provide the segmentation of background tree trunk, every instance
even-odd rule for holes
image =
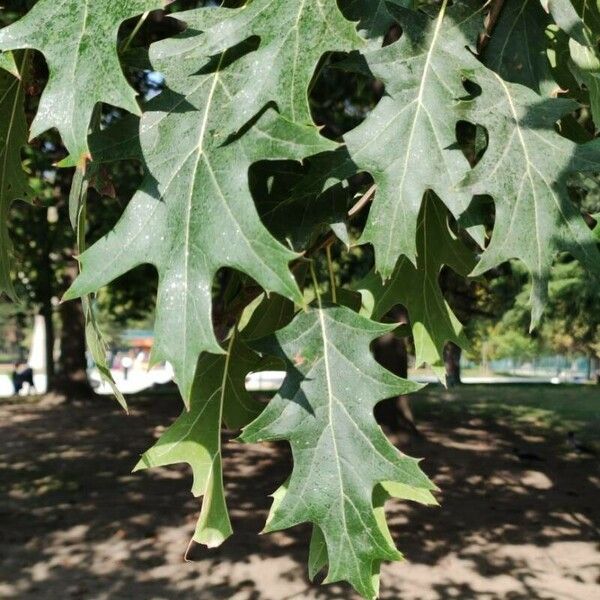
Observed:
[[[596,383],[600,383],[600,359],[594,354],[592,353],[588,355],[587,366],[587,373],[586,379],[589,381],[595,381]]]
[[[43,265],[39,272],[39,286],[40,290],[39,295],[41,303],[40,315],[44,316],[45,336],[46,370],[47,383],[46,392],[54,391],[55,381],[55,365],[54,356],[55,334],[54,328],[52,299],[53,295],[52,280],[54,273],[50,260],[50,254],[51,250],[47,240],[47,233],[44,227],[44,256]]]
[[[590,374],[590,379],[596,383],[596,384],[600,384],[600,359],[595,355],[591,357],[590,362],[591,363],[590,368],[591,373]]]
[[[24,362],[27,360],[27,353],[24,346],[24,333],[26,329],[26,322],[27,320],[25,312],[19,311],[15,317],[16,326],[15,331],[15,342],[17,350],[17,357],[19,361]]]
[[[50,301],[47,306],[45,303],[41,308],[39,314],[44,317],[45,341],[46,382],[46,392],[53,391],[55,386],[55,366],[54,355],[55,335],[53,319],[53,311]]]
[[[415,424],[408,396],[399,396],[379,403],[376,407],[375,414],[378,422],[392,431],[402,430],[421,436]],[[375,341],[373,348],[374,358],[384,367],[401,378],[407,378],[408,370],[408,355],[405,341],[392,333],[388,333]],[[396,310],[389,314],[400,324],[407,321],[405,310]]]
[[[55,390],[69,398],[90,398],[93,392],[87,376],[86,342],[85,335],[85,321],[81,302],[77,300],[60,303],[59,312],[61,324],[60,343],[60,356],[58,362],[58,372],[55,379]],[[63,280],[66,289],[74,279],[76,272],[76,268],[68,269],[68,274]]]
[[[448,387],[462,384],[461,376],[460,359],[461,361],[462,350],[459,346],[452,342],[447,342],[444,348],[444,359],[447,383]]]

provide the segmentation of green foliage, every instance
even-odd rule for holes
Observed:
[[[417,368],[426,362],[441,379],[445,381],[445,371],[443,359],[443,349],[446,342],[451,341],[464,348],[468,345],[462,326],[443,296],[439,281],[441,269],[445,264],[464,277],[469,275],[476,263],[475,255],[449,230],[447,211],[441,203],[430,195],[423,204],[417,230],[417,248],[418,256],[416,268],[407,258],[400,258],[388,282],[384,285],[378,275],[373,272],[357,285],[363,299],[363,304],[371,317],[378,320],[385,316],[396,304],[402,304],[409,312],[415,348],[415,363]],[[435,240],[435,244],[428,244],[426,240]]]
[[[488,357],[493,360],[510,359],[525,360],[533,358],[539,350],[538,345],[534,339],[520,331],[511,329],[505,330],[500,329],[490,332],[487,348]]]
[[[358,30],[367,38],[374,38],[378,42],[382,41],[379,39],[384,36],[395,22],[392,11],[395,6],[413,7],[414,3],[409,0],[342,0],[341,5],[344,7],[346,16],[353,21],[358,21]]]
[[[254,348],[285,361],[287,376],[279,391],[262,414],[243,430],[242,440],[249,442],[289,440],[294,458],[294,469],[284,494],[271,514],[266,530],[275,531],[308,521],[317,526],[325,539],[329,566],[327,582],[347,580],[365,597],[374,597],[375,589],[371,575],[373,563],[401,558],[375,517],[372,495],[375,486],[383,482],[396,482],[412,488],[430,490],[435,488],[420,469],[416,460],[404,456],[389,443],[374,420],[373,407],[382,399],[414,391],[418,387],[395,376],[378,365],[364,348],[393,327],[377,324],[343,307],[319,308],[299,315],[292,323],[269,338],[255,343]]]
[[[234,331],[229,342],[226,356],[204,354],[200,359],[191,396],[190,410],[185,410],[176,422],[163,434],[154,447],[143,455],[135,470],[186,462],[192,467],[194,478],[192,493],[196,496],[203,496],[202,510],[193,540],[211,547],[220,545],[232,532],[224,497],[220,432],[222,422],[232,428],[240,428],[261,413],[262,406],[247,393],[244,386],[246,375],[253,370],[260,369],[260,357],[250,351],[236,336]]]
[[[21,161],[21,151],[27,140],[27,127],[24,109],[24,95],[23,80],[20,75],[12,54],[4,55],[5,61],[0,67],[4,66],[11,71],[0,69],[0,209],[0,294],[4,292],[15,300],[16,294],[10,276],[11,269],[10,258],[12,247],[9,235],[8,224],[10,207],[14,200],[19,199],[23,200],[29,197],[30,193],[27,176],[23,169]]]
[[[158,274],[153,361],[170,361],[186,407],[181,415],[142,458],[137,469],[187,462],[195,475],[191,493],[203,499],[195,540],[213,547],[232,534],[223,487],[221,428],[243,429],[242,441],[283,440],[290,444],[295,464],[289,479],[275,494],[267,531],[312,522],[309,574],[328,568],[327,581],[347,580],[367,599],[377,595],[380,562],[401,559],[385,520],[385,502],[393,498],[435,505],[434,487],[417,463],[393,447],[375,421],[373,410],[378,401],[417,389],[376,364],[369,345],[398,325],[381,323],[398,304],[406,308],[410,324],[395,334],[411,333],[418,358],[441,374],[445,342],[468,346],[460,317],[469,310],[451,305],[448,283],[481,275],[493,280],[508,259],[520,259],[531,276],[512,311],[513,329],[497,330],[495,354],[530,355],[534,344],[525,334],[530,295],[536,324],[549,297],[556,327],[544,322],[538,335],[556,337],[561,328],[575,330],[589,351],[598,326],[585,327],[586,315],[597,312],[598,238],[580,213],[591,208],[581,173],[600,172],[600,140],[596,139],[598,18],[577,2],[551,1],[547,15],[534,0],[507,2],[487,20],[483,3],[468,0],[417,5],[404,0],[255,0],[223,4],[176,1],[172,19],[165,20],[159,0],[39,2],[29,11],[3,13],[0,49],[38,49],[47,61],[49,77],[34,53],[0,54],[0,286],[11,296],[8,223],[12,201],[29,196],[21,156],[30,115],[32,138],[55,127],[70,157],[60,165],[77,165],[68,213],[77,236],[62,234],[79,256],[81,273],[63,299],[83,298],[91,352],[105,377],[110,377],[97,320],[95,294],[105,306],[140,302],[127,286],[141,292],[145,309],[152,304],[155,278],[140,266],[151,265]],[[52,193],[35,178],[38,201],[46,207],[56,195],[63,223],[31,218],[38,241],[20,254],[21,265],[34,265],[32,255],[52,255],[48,232],[69,231],[65,198],[70,172],[35,164],[35,174],[53,172],[57,182]],[[266,408],[248,395],[244,384],[247,373],[272,367],[272,355],[285,365],[286,380]],[[165,76],[157,97],[138,107],[133,85],[149,74]],[[482,287],[499,307],[523,283],[504,279]],[[40,138],[41,152],[60,162],[60,142],[52,133]],[[359,253],[365,278],[348,289],[350,264]],[[322,298],[314,264],[327,267],[328,294]],[[48,270],[37,260],[35,270],[53,292]],[[19,240],[26,240],[23,213],[17,212]],[[125,210],[105,197],[113,185]],[[31,60],[31,78],[16,77]],[[560,98],[550,97],[568,80]]]
[[[0,69],[3,69],[7,71],[17,78],[20,76],[18,68],[15,61],[12,53],[7,52],[0,55]]]
[[[552,76],[546,49],[549,44],[546,35],[546,29],[552,22],[539,0],[506,0],[500,12],[491,37],[483,53],[483,58],[487,66],[499,74],[504,80],[524,85],[546,97],[557,91],[557,85]]]
[[[580,0],[553,0],[547,3],[547,7],[559,27],[569,34],[568,47],[569,54],[568,67],[574,76],[588,91],[592,113],[596,122],[600,117],[600,56],[598,52],[598,43],[600,39],[600,11],[597,3]]]
[[[107,360],[107,347],[103,335],[98,326],[93,302],[94,298],[90,295],[81,297],[85,326],[85,336],[88,349],[103,381],[109,384],[117,401],[127,411],[127,404],[123,395],[119,390],[112,376]],[[92,163],[85,172],[81,165],[76,168],[69,197],[69,215],[75,234],[78,255],[84,252],[86,247],[85,234],[88,193],[90,182],[97,174],[98,164]]]
[[[570,355],[584,355],[590,357],[600,357],[600,325],[598,318],[600,311],[600,284],[592,278],[586,276],[581,266],[573,260],[563,258],[552,271],[549,287],[548,309],[543,318],[537,333],[538,343],[555,352]],[[503,335],[523,335],[527,319],[527,298],[530,291],[530,284],[524,284],[513,306],[502,318],[496,330]],[[515,351],[514,357],[519,357],[519,352]],[[514,346],[518,350],[519,344]],[[508,349],[504,355],[508,356]]]
[[[123,75],[117,52],[117,34],[121,22],[147,11],[164,7],[164,0],[128,0],[116,3],[106,0],[66,0],[62,2],[51,0],[40,0],[22,19],[0,31],[0,50],[11,50],[27,48],[41,51],[46,58],[50,72],[47,86],[42,96],[35,120],[31,126],[31,135],[36,136],[53,127],[57,128],[75,163],[88,153],[87,135],[92,113],[97,103],[102,102],[123,108],[134,113],[140,113],[134,92],[128,85]]]
[[[190,37],[184,34],[153,46],[151,57],[156,68],[164,74],[174,91],[165,91],[149,106],[142,119],[140,139],[148,175],[112,233],[81,256],[83,273],[65,297],[73,298],[96,290],[137,265],[148,262],[155,265],[160,277],[156,323],[157,342],[153,350],[153,361],[168,360],[173,365],[178,383],[187,405],[199,355],[205,351],[221,353],[211,323],[211,283],[219,268],[229,266],[247,273],[266,289],[301,302],[301,297],[287,264],[296,256],[277,242],[260,222],[248,188],[247,174],[250,166],[259,160],[297,159],[332,148],[333,144],[318,135],[316,128],[289,123],[269,109],[248,133],[239,139],[228,140],[231,115],[236,104],[227,103],[238,91],[235,55],[226,52],[208,63],[200,75],[197,70],[209,59]],[[186,15],[190,28],[202,29],[205,12]],[[231,242],[229,231],[235,236],[236,243]]]
[[[371,210],[362,241],[373,244],[377,269],[386,280],[391,275],[401,254],[414,262],[417,253],[416,242],[417,221],[425,191],[430,188],[441,197],[456,217],[467,209],[471,195],[458,189],[458,184],[469,170],[469,163],[456,143],[456,125],[465,111],[456,100],[465,95],[462,70],[476,67],[479,63],[472,57],[467,48],[481,26],[481,8],[460,3],[448,9],[445,1],[436,19],[398,7],[393,9],[405,33],[396,44],[368,52],[358,66],[369,70],[386,84],[386,94],[363,124],[345,136],[350,154],[359,167],[371,173],[378,186],[378,198]]]
[[[478,275],[511,258],[521,259],[531,272],[533,284],[531,299],[534,325],[540,319],[547,294],[547,282],[552,263],[559,251],[569,252],[581,261],[594,276],[600,276],[600,256],[591,231],[568,196],[567,179],[572,172],[600,171],[600,139],[578,145],[560,136],[554,129],[555,124],[563,115],[576,108],[576,103],[566,99],[544,100],[526,88],[505,82],[497,74],[481,70],[475,80],[486,91],[475,99],[468,112],[469,118],[476,122],[486,120],[490,128],[490,142],[482,159],[462,182],[474,193],[492,195],[496,205],[495,225],[491,241],[474,272]]]
[[[231,101],[236,108],[228,117],[228,126],[234,130],[238,129],[270,103],[275,101],[280,114],[289,121],[302,124],[312,124],[306,93],[320,58],[327,52],[349,51],[361,47],[363,43],[352,24],[343,18],[335,2],[328,0],[289,0],[285,2],[274,2],[270,0],[256,0],[240,9],[207,9],[196,12],[194,26],[204,33],[194,51],[202,52],[204,56],[212,56],[236,46],[254,35],[261,41],[255,51],[236,61],[236,84]]]

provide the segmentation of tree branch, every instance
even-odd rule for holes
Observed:
[[[245,308],[263,292],[262,288],[255,286],[250,286],[241,290],[240,295],[241,297],[239,302],[230,306],[230,314],[227,319],[228,323],[235,323]],[[293,262],[291,268],[294,271],[304,264],[309,257],[313,256],[321,250],[331,246],[334,242],[336,238],[334,233],[330,231],[306,250],[302,253],[302,257]],[[376,191],[376,186],[374,183],[367,191],[349,210],[347,214],[349,219],[352,220],[366,208],[374,198]]]
[[[479,55],[481,55],[485,49],[491,37],[499,19],[503,8],[505,0],[490,0],[490,9],[484,23],[485,31],[481,33],[478,40],[477,49]]]

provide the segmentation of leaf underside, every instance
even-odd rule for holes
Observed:
[[[456,186],[469,169],[468,162],[456,144],[455,124],[462,118],[464,110],[458,99],[466,95],[463,85],[462,69],[477,68],[479,64],[466,48],[474,41],[481,22],[481,6],[457,4],[450,8],[443,7],[436,19],[395,6],[393,10],[405,34],[394,44],[366,53],[364,62],[350,63],[347,68],[367,69],[386,84],[386,95],[362,124],[345,136],[350,155],[359,168],[370,172],[379,188],[361,241],[373,244],[377,269],[385,280],[391,275],[401,255],[414,262],[416,258],[416,239],[417,221],[425,192],[430,189],[440,196],[456,217],[467,209],[471,195]]]
[[[122,22],[150,10],[163,8],[164,0],[125,0],[118,2],[106,0],[39,0],[23,18],[0,31],[0,50],[33,49],[41,51],[46,59],[50,73],[48,83],[42,95],[36,117],[30,129],[32,138],[56,126],[75,162],[88,154],[87,135],[91,117],[97,103],[102,102],[123,108],[134,113],[140,113],[134,92],[124,77],[117,52],[117,34]]]
[[[294,467],[286,490],[270,517],[266,531],[275,531],[309,521],[317,526],[325,538],[329,567],[326,582],[347,580],[365,597],[374,597],[376,593],[372,572],[374,564],[384,560],[398,560],[401,556],[381,528],[376,517],[372,495],[376,485],[390,481],[426,492],[435,488],[421,470],[417,461],[402,454],[391,445],[375,421],[373,409],[380,400],[416,390],[419,386],[396,377],[377,364],[367,349],[371,341],[389,331],[391,326],[378,324],[343,307],[331,307],[300,313],[292,323],[269,338],[253,343],[253,347],[266,354],[275,356],[285,361],[287,374],[280,390],[260,416],[243,430],[242,440],[249,442],[287,440],[292,448]]]
[[[191,465],[193,476],[192,493],[196,496],[203,496],[202,509],[193,539],[210,547],[218,546],[233,533],[227,510],[223,485],[222,460],[220,433],[222,423],[236,429],[249,422],[260,413],[262,406],[247,393],[244,386],[246,375],[260,364],[260,357],[253,353],[239,339],[233,339],[225,356],[204,354],[199,360],[196,378],[192,388],[190,410],[185,410],[172,426],[166,430],[154,446],[143,455],[134,470],[184,463]]]
[[[73,297],[95,290],[143,262],[155,265],[159,274],[154,361],[167,360],[173,365],[184,400],[188,401],[198,358],[202,352],[220,352],[213,330],[211,315],[212,281],[221,267],[231,267],[248,274],[267,290],[301,301],[298,289],[287,264],[297,256],[278,242],[260,222],[248,185],[248,170],[258,160],[300,159],[336,147],[320,135],[314,126],[290,123],[270,108],[263,113],[251,129],[239,138],[230,139],[228,127],[234,108],[230,103],[238,84],[235,51],[228,51],[214,58],[207,57],[197,49],[194,38],[184,35],[154,45],[151,55],[155,67],[163,73],[171,86],[188,90],[185,96],[167,89],[149,105],[140,123],[140,139],[148,175],[112,233],[82,255],[83,272],[66,296]],[[184,15],[189,28],[196,28],[195,18],[203,19],[203,10]]]
[[[462,326],[445,299],[439,284],[440,270],[447,264],[453,271],[465,277],[472,271],[476,263],[475,255],[449,230],[447,211],[439,200],[428,194],[422,208],[417,229],[417,242],[418,256],[416,268],[407,258],[400,258],[389,280],[384,284],[377,273],[372,272],[356,286],[362,295],[367,314],[373,319],[380,320],[398,303],[407,309],[415,345],[415,364],[418,368],[423,364],[429,365],[441,380],[445,381],[443,350],[445,343],[451,341],[465,349],[469,346]],[[435,244],[427,244],[427,240],[435,240]]]

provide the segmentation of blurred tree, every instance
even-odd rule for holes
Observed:
[[[571,356],[586,356],[588,363],[588,379],[593,379],[599,368],[600,348],[600,284],[592,278],[586,277],[580,266],[568,256],[563,256],[555,266],[550,279],[548,306],[540,326],[533,333],[529,333],[530,317],[529,298],[531,291],[531,285],[526,276],[522,265],[515,263],[507,266],[504,272],[479,287],[478,306],[490,310],[488,315],[477,315],[471,319],[469,328],[473,345],[471,354],[481,360],[513,358],[519,361],[531,359],[538,355],[549,352]]]
[[[487,346],[488,358],[493,360],[514,359],[519,364],[527,360],[533,359],[539,352],[539,344],[537,340],[519,330],[513,329],[503,329],[500,325],[490,331]]]
[[[26,150],[24,166],[29,174],[33,205],[18,202],[13,205],[10,216],[10,233],[14,248],[13,279],[19,298],[18,304],[12,306],[3,300],[3,321],[13,325],[10,331],[22,330],[34,314],[41,314],[45,317],[48,390],[87,396],[91,391],[86,378],[85,329],[81,303],[59,304],[61,296],[74,279],[78,268],[76,257],[74,233],[64,224],[69,222],[68,199],[73,170],[57,168],[56,164],[67,154],[58,136],[51,132],[39,137]],[[108,166],[97,186],[102,193],[91,193],[90,202],[102,205],[102,210],[92,210],[88,225],[88,236],[92,241],[108,232],[117,220],[141,179],[143,167],[134,161],[124,161]],[[156,276],[151,268],[140,268],[104,290],[100,302],[120,325],[132,318],[141,318],[153,307]],[[47,67],[40,53],[29,53],[28,64],[24,66],[23,76],[27,93],[26,110],[28,121],[33,118],[39,93],[47,81]],[[136,66],[126,68],[126,73],[143,97],[150,97],[158,87],[147,71]],[[0,13],[0,26],[13,22],[28,11],[35,2],[23,0],[13,2]],[[168,32],[175,26],[160,15],[141,35],[158,38],[162,26]],[[109,108],[103,116],[103,124],[114,123],[122,117],[120,112]],[[24,358],[26,354],[22,339],[17,339],[15,348]],[[55,366],[55,341],[60,338],[60,352]],[[125,37],[133,28],[135,23],[127,23],[122,30]],[[112,199],[110,192],[116,187],[120,196]]]

